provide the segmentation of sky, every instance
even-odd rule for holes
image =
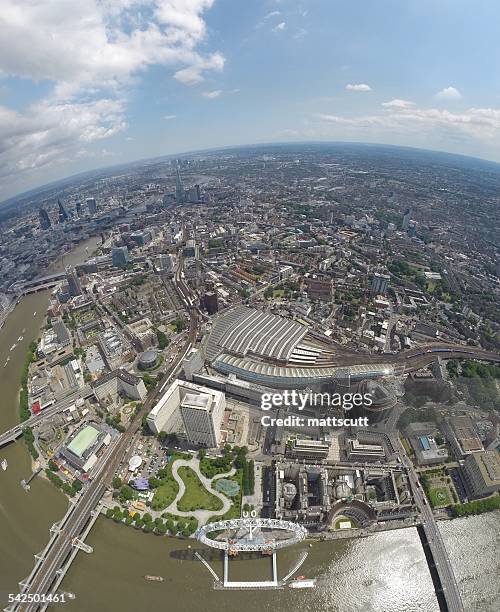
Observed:
[[[167,154],[230,145],[311,140],[383,143],[446,151],[500,161],[500,3],[496,0],[77,0],[0,0],[0,201],[24,191],[82,171]]]

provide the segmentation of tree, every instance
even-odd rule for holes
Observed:
[[[50,470],[54,472],[58,472],[59,471],[59,467],[58,466],[53,460],[49,460],[48,465]]]
[[[135,524],[138,528],[142,528],[144,524],[144,522],[142,518],[138,512],[134,517],[134,520]]]
[[[120,488],[122,485],[123,484],[121,478],[117,476],[115,476],[112,481],[112,485],[114,489],[120,489]]]
[[[164,349],[168,346],[169,342],[167,337],[165,333],[159,330],[156,330],[156,333],[158,342],[158,346],[160,350]]]
[[[160,480],[168,477],[169,476],[169,472],[168,468],[160,468],[162,469],[158,470],[157,475]]]
[[[134,497],[134,491],[129,485],[125,484],[121,486],[120,491],[120,498],[126,501],[132,500]]]

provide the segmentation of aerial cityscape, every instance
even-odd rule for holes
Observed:
[[[57,40],[71,26],[80,37],[106,24],[106,39],[88,37],[97,52],[90,58],[57,57],[33,35],[33,46],[15,61],[8,52],[0,62],[0,77],[6,73],[5,106],[0,103],[0,134],[5,134],[0,185],[0,609],[10,612],[53,610],[129,612],[138,608],[205,611],[298,610],[328,612],[492,612],[499,609],[500,449],[500,154],[489,139],[500,127],[489,123],[485,108],[423,109],[399,97],[382,103],[389,125],[361,106],[335,98],[336,113],[360,112],[358,119],[323,113],[326,132],[240,132],[212,140],[202,114],[185,98],[194,125],[183,127],[186,139],[148,145],[130,135],[136,154],[114,139],[125,128],[123,100],[95,118],[93,106],[112,105],[143,78],[142,96],[149,97],[152,87],[183,108],[176,87],[202,87],[203,104],[237,98],[241,91],[228,83],[206,91],[205,80],[219,78],[231,49],[236,61],[255,36],[269,36],[270,48],[286,35],[307,54],[319,53],[325,31],[317,4],[271,1],[245,7],[245,21],[256,20],[236,52],[243,29],[227,34],[228,1],[83,3],[74,16],[65,14],[55,0],[51,11],[28,1],[22,10],[5,0],[5,46],[37,23]],[[346,65],[341,68],[344,95],[362,97],[376,92]],[[113,161],[98,153],[81,152],[75,141],[93,143],[92,133],[110,139]],[[170,99],[150,73],[160,67],[176,70]],[[434,103],[459,105],[465,93],[444,84]],[[347,131],[358,121],[377,130],[362,139]],[[137,65],[124,69],[133,51],[143,54]],[[137,130],[147,130],[148,112],[137,120]],[[173,124],[178,116],[162,110],[164,123]],[[436,8],[435,19],[445,21],[451,12]],[[25,78],[35,83],[29,95],[20,84]],[[359,14],[344,10],[346,27]],[[43,80],[55,85],[45,97]]]

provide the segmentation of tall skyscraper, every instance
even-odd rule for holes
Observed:
[[[411,209],[408,208],[405,213],[403,217],[402,226],[403,230],[407,230],[410,224],[411,216]]]
[[[51,222],[49,216],[47,212],[44,208],[40,208],[39,211],[39,216],[40,226],[42,230],[46,230],[50,228],[51,226]]]
[[[60,200],[58,198],[58,219],[59,223],[63,223],[69,220],[69,215],[66,209]]]
[[[86,203],[88,210],[91,215],[93,215],[97,213],[97,206],[95,198],[91,197],[93,198],[88,198],[86,199]]]
[[[81,216],[82,206],[81,202],[79,199],[76,203],[76,213],[79,218]]]
[[[375,273],[372,280],[371,291],[372,295],[384,295],[386,294],[390,279],[390,276],[385,274]]]
[[[112,263],[114,267],[118,267],[123,268],[127,266],[129,260],[128,253],[128,248],[125,246],[121,247],[113,247],[112,252]]]
[[[188,443],[197,444],[210,448],[214,448],[218,446],[221,438],[220,428],[225,408],[225,396],[222,392],[191,384],[189,389],[182,399],[180,406],[180,412]],[[190,383],[183,383],[187,386]]]
[[[73,297],[82,294],[82,289],[81,284],[76,271],[74,267],[67,266],[66,271],[66,279],[68,284],[69,290],[69,294]]]
[[[180,173],[178,164],[176,164],[176,197],[177,203],[181,203],[185,202],[185,192]]]

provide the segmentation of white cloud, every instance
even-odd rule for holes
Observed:
[[[440,100],[457,100],[462,98],[462,95],[458,89],[454,87],[450,86],[443,89],[436,94],[436,98]]]
[[[322,122],[365,130],[369,128],[377,130],[381,134],[391,133],[429,137],[440,135],[449,139],[458,137],[467,142],[476,141],[487,144],[497,142],[500,137],[500,109],[484,108],[471,108],[460,113],[456,113],[441,109],[411,107],[402,108],[386,108],[387,112],[380,114],[349,117],[336,115],[324,114],[316,115]]]
[[[395,99],[381,104],[384,108],[393,109],[406,109],[411,108],[415,106],[414,102],[402,99]]]
[[[272,27],[272,31],[277,32],[284,31],[286,27],[286,22],[283,21],[278,24],[273,28]]]
[[[177,118],[177,115],[173,114],[168,114],[170,115],[165,115],[164,114],[163,119],[167,121],[173,120]]]
[[[174,71],[175,80],[187,84],[202,82],[207,71],[220,72],[224,66],[224,56],[218,52],[199,52],[201,43],[206,49],[207,35],[204,12],[212,7],[214,0],[79,0],[68,5],[67,0],[0,0],[0,75],[18,77],[52,84],[51,93],[21,113],[4,108],[0,114],[0,149],[3,177],[22,171],[32,173],[47,164],[64,163],[82,154],[81,143],[109,136],[121,130],[125,124],[126,92],[151,65],[159,65]],[[14,133],[4,119],[9,113],[19,132]],[[9,146],[5,145],[5,130],[9,133]],[[33,152],[27,144],[33,143]],[[59,126],[57,116],[62,117]]]
[[[34,104],[24,113],[19,113],[0,106],[0,184],[18,180],[20,173],[36,170],[89,155],[86,145],[115,135],[127,127],[124,115],[124,104],[123,100],[101,99],[93,102],[79,103],[56,103],[44,101]]]
[[[293,36],[294,39],[299,41],[304,39],[307,35],[308,34],[308,30],[304,28],[299,28],[295,33]]]
[[[202,93],[203,96],[210,99],[214,99],[217,98],[222,95],[223,91],[221,90],[215,90],[211,91],[207,91]]]
[[[345,88],[345,89],[349,91],[362,92],[367,92],[372,91],[372,89],[369,85],[364,83],[359,83],[361,84],[347,84]]]
[[[210,99],[214,99],[220,97],[221,95],[236,94],[240,92],[240,88],[234,88],[236,89],[228,90],[215,90],[202,92],[203,96]]]
[[[203,71],[210,70],[214,70],[219,72],[223,70],[225,59],[223,55],[219,53],[215,53],[206,58],[197,58],[192,65],[176,72],[174,76],[177,80],[185,84],[189,85],[198,83],[204,81]]]
[[[264,19],[268,19],[279,16],[281,15],[280,11],[275,10],[270,12],[264,16]]]

